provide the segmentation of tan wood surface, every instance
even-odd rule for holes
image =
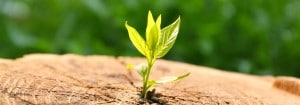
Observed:
[[[141,79],[138,74],[134,71],[127,70],[125,63],[138,64],[146,61],[141,58],[103,56],[82,56],[69,54],[65,55],[43,54],[31,54],[15,60],[0,59],[0,105],[45,104],[73,104],[86,105],[103,104],[120,105],[143,104],[151,104],[143,102],[139,97],[138,92],[141,83]],[[177,105],[300,105],[300,82],[298,78],[290,77],[257,76],[223,71],[212,68],[165,60],[158,60],[151,72],[151,79],[156,79],[163,76],[178,75],[188,72],[192,72],[190,76],[184,80],[155,87],[160,101],[166,104]]]

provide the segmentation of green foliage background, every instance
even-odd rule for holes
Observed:
[[[174,46],[164,59],[174,60],[235,71],[254,74],[290,75],[300,77],[300,0],[251,0],[247,1],[239,0],[0,0],[0,57],[5,58],[14,58],[22,56],[29,53],[55,53],[60,54],[69,53],[73,53],[85,55],[96,54],[101,54],[119,56],[134,56],[139,55],[137,50],[134,48],[129,39],[124,24],[126,20],[142,34],[144,34],[146,23],[146,18],[148,10],[152,11],[155,17],[162,13],[162,26],[169,24],[175,20],[180,15],[182,21],[179,35],[177,41]]]

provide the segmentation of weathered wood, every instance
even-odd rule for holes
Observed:
[[[69,54],[65,55],[37,54],[33,54],[14,60],[0,60],[0,104],[12,104],[91,104],[150,104],[142,101],[139,97],[138,87],[141,87],[141,79],[136,72],[127,70],[125,64],[128,63],[137,64],[146,61],[140,58],[101,56],[81,56]],[[186,72],[191,72],[191,76],[179,82],[158,86],[156,88],[156,92],[160,93],[159,98],[162,102],[169,104],[198,105],[204,104],[208,105],[300,105],[299,86],[299,79],[290,77],[286,78],[280,78],[256,76],[222,71],[211,68],[164,60],[158,60],[155,65],[152,71],[151,78],[154,79],[164,76],[171,75],[179,75]]]

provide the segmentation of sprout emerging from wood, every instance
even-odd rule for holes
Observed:
[[[154,21],[151,11],[149,11],[148,14],[148,18],[146,30],[146,42],[137,31],[136,29],[127,24],[127,20],[125,23],[125,27],[127,28],[130,39],[133,44],[139,52],[147,58],[147,64],[143,63],[134,67],[135,66],[130,66],[133,68],[139,73],[143,80],[143,85],[141,95],[141,97],[145,99],[147,98],[147,94],[150,88],[156,85],[171,82],[177,81],[189,76],[190,72],[183,75],[177,77],[173,76],[164,77],[160,79],[156,80],[149,80],[149,75],[151,71],[151,69],[157,59],[162,57],[167,54],[167,52],[171,49],[174,44],[177,37],[179,31],[180,21],[180,17],[174,22],[171,24],[161,29],[161,16],[160,14],[156,21]]]

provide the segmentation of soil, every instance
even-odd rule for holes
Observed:
[[[0,59],[0,105],[24,105],[41,104],[46,105],[51,104],[58,104],[62,105],[66,104],[87,105],[101,104],[110,105],[152,104],[189,105],[300,105],[300,79],[293,77],[257,76],[223,71],[212,68],[165,60],[158,60],[152,70],[151,79],[156,79],[160,77],[174,75],[180,75],[187,72],[191,72],[190,76],[180,81],[155,87],[156,97],[151,101],[146,102],[139,97],[139,90],[141,86],[141,79],[135,71],[131,71],[126,68],[126,63],[137,64],[147,61],[142,58],[123,57],[101,56],[97,55],[93,56],[82,56],[70,54],[63,55],[45,54],[31,54],[14,60],[4,59]]]

